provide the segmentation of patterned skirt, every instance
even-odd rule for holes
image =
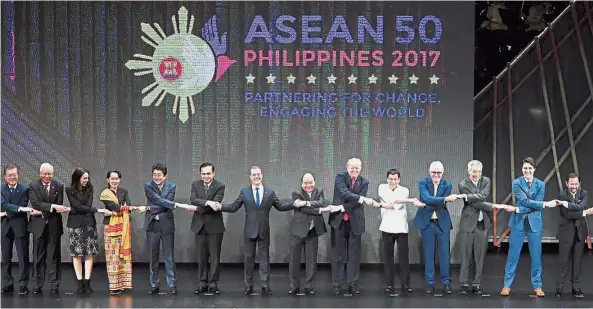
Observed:
[[[132,265],[131,261],[121,258],[120,251],[123,236],[116,236],[114,237],[105,237],[105,243],[106,265],[108,274],[109,286],[110,291],[128,289],[132,289]]]
[[[96,227],[88,226],[83,226],[78,228],[68,228],[70,247],[71,256],[74,257],[92,256],[98,254],[98,240],[97,231]]]

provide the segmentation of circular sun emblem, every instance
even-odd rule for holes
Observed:
[[[159,70],[161,77],[169,81],[173,81],[178,79],[182,73],[182,67],[181,63],[177,58],[169,57],[160,62]]]

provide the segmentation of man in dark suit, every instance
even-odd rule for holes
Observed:
[[[462,251],[460,273],[459,281],[462,285],[460,294],[467,294],[470,286],[470,268],[475,264],[473,280],[471,283],[473,293],[477,295],[482,295],[481,283],[483,268],[488,242],[488,232],[491,226],[491,211],[495,205],[503,209],[506,205],[488,203],[491,185],[490,178],[482,176],[482,170],[483,166],[481,162],[477,160],[473,160],[468,163],[468,171],[469,177],[462,181],[458,186],[460,194],[458,196],[464,200],[464,204],[461,216],[460,224]]]
[[[300,293],[300,275],[301,253],[304,247],[305,255],[306,276],[305,285],[305,294],[311,295],[315,295],[315,277],[317,270],[318,237],[327,232],[322,213],[331,209],[330,207],[324,207],[325,202],[323,190],[315,188],[315,180],[312,173],[305,173],[301,180],[302,184],[301,188],[292,193],[292,197],[293,201],[303,207],[295,208],[290,226],[289,252],[290,250],[289,273],[290,295],[296,295]]]
[[[201,180],[192,183],[190,200],[192,205],[196,206],[193,216],[191,225],[191,229],[195,234],[196,247],[198,251],[198,258],[199,286],[194,293],[197,294],[207,292],[215,294],[221,294],[218,285],[220,266],[220,255],[223,236],[225,230],[222,213],[215,211],[209,206],[213,203],[219,203],[223,200],[225,189],[225,185],[215,180],[215,167],[210,163],[203,163],[200,167]]]
[[[64,184],[54,179],[54,169],[52,165],[48,163],[43,163],[40,168],[40,179],[29,183],[29,199],[33,209],[40,211],[40,215],[32,215],[29,224],[29,230],[33,235],[33,262],[34,264],[33,275],[37,282],[33,292],[35,294],[40,294],[45,281],[46,263],[50,263],[47,272],[48,280],[52,287],[51,291],[53,295],[59,293],[59,286],[61,282],[61,237],[63,234],[63,223],[61,213],[68,211],[68,207],[63,206],[64,188]]]
[[[511,229],[509,241],[509,250],[505,269],[504,286],[501,292],[501,296],[509,296],[516,272],[517,266],[526,234],[528,242],[531,260],[531,280],[533,288],[533,295],[539,297],[544,297],[545,293],[542,289],[542,239],[543,221],[542,212],[545,207],[556,207],[556,201],[544,201],[545,195],[545,183],[534,177],[536,166],[535,159],[528,157],[522,160],[522,169],[523,175],[512,182],[513,193],[515,197],[516,206],[508,206],[506,210],[512,213],[508,224]]]
[[[152,167],[152,181],[144,183],[144,190],[147,199],[148,209],[146,213],[144,226],[147,233],[149,256],[151,290],[149,292],[150,295],[158,294],[160,289],[159,270],[159,265],[160,255],[159,250],[162,241],[163,252],[165,264],[167,283],[171,294],[177,294],[176,277],[176,270],[174,258],[174,238],[175,226],[173,210],[177,207],[181,207],[186,209],[193,206],[174,202],[176,186],[175,184],[167,180],[167,168],[164,164],[158,163]]]
[[[563,292],[564,283],[570,265],[571,271],[571,275],[572,293],[574,297],[583,299],[584,295],[578,285],[580,284],[580,277],[585,241],[588,233],[586,220],[588,204],[588,195],[587,191],[580,188],[579,176],[574,173],[570,173],[566,182],[567,189],[564,190],[559,194],[557,206],[560,213],[559,220],[559,225],[557,237],[559,242],[559,276],[556,288],[556,297],[560,297]]]
[[[1,211],[6,213],[7,215],[1,219],[2,249],[2,268],[4,284],[2,288],[2,293],[5,293],[14,291],[14,281],[11,272],[12,249],[14,244],[17,254],[20,272],[19,285],[19,294],[24,295],[28,294],[29,268],[29,241],[27,212],[32,212],[31,208],[27,207],[29,198],[28,195],[28,188],[24,185],[18,183],[19,176],[17,167],[10,165],[4,168],[4,177],[6,184],[2,185],[1,194]]]
[[[430,177],[420,180],[418,185],[420,196],[420,201],[426,205],[418,209],[414,221],[414,227],[421,231],[423,246],[425,265],[425,275],[427,286],[426,293],[442,297],[442,293],[435,293],[434,285],[435,283],[434,251],[436,242],[438,249],[441,282],[444,286],[444,293],[448,294],[452,293],[450,274],[450,233],[452,226],[450,215],[446,206],[446,202],[454,202],[458,197],[450,192],[453,190],[451,185],[447,180],[443,179],[444,165],[439,161],[434,161],[429,166]]]
[[[214,209],[226,212],[235,212],[245,205],[244,242],[244,277],[246,286],[244,294],[250,296],[253,292],[253,275],[255,263],[256,246],[257,246],[259,266],[260,279],[262,284],[262,295],[267,296],[272,295],[269,283],[270,264],[269,259],[270,232],[269,215],[272,206],[280,211],[288,211],[293,209],[293,202],[287,203],[282,203],[277,197],[273,189],[262,185],[263,174],[260,167],[254,165],[250,170],[250,174],[251,186],[242,189],[237,199],[231,204],[227,204],[223,205],[217,204],[210,206]]]
[[[337,174],[335,180],[333,200],[333,205],[339,205],[340,211],[334,211],[330,214],[328,222],[331,227],[332,274],[333,288],[334,295],[339,295],[341,286],[344,282],[344,271],[346,271],[346,281],[348,285],[348,294],[361,294],[357,285],[358,284],[361,256],[361,236],[365,230],[364,204],[373,206],[376,202],[369,198],[365,197],[367,194],[369,182],[360,176],[362,165],[361,160],[357,158],[352,158],[348,160],[346,167],[347,171]]]

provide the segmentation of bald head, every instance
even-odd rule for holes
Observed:
[[[305,192],[310,192],[314,191],[315,187],[315,179],[312,173],[306,172],[308,173],[303,174],[302,179],[302,187]]]

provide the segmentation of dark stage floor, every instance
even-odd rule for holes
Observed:
[[[287,267],[282,265],[272,266],[271,287],[274,293],[272,297],[253,296],[243,297],[243,272],[241,266],[225,266],[221,273],[221,296],[197,296],[193,294],[197,270],[196,266],[182,265],[178,267],[178,295],[163,295],[153,296],[147,295],[148,287],[148,270],[146,264],[136,264],[134,270],[134,290],[122,296],[108,296],[106,271],[102,265],[95,268],[92,283],[94,292],[90,297],[73,295],[75,288],[74,273],[70,264],[64,265],[63,282],[60,288],[60,295],[52,296],[46,284],[42,296],[34,295],[20,296],[16,293],[2,295],[1,307],[75,307],[79,308],[112,307],[124,308],[129,307],[144,308],[183,307],[313,307],[494,307],[568,307],[593,308],[593,252],[587,252],[584,262],[581,288],[585,294],[585,299],[575,300],[570,294],[570,283],[565,290],[564,296],[558,300],[554,295],[555,288],[554,283],[557,271],[555,265],[557,256],[553,254],[544,254],[544,290],[548,295],[544,298],[532,298],[527,295],[531,289],[529,281],[530,264],[528,254],[523,254],[511,296],[503,297],[498,294],[502,286],[503,275],[506,253],[490,253],[486,261],[483,289],[491,293],[492,297],[483,297],[458,295],[459,286],[457,282],[459,271],[457,266],[452,269],[454,294],[441,297],[428,296],[424,294],[423,272],[418,268],[412,272],[412,285],[415,290],[412,294],[401,294],[397,297],[389,297],[383,294],[382,272],[379,266],[363,266],[360,283],[361,295],[352,297],[340,296],[333,296],[331,292],[331,272],[328,265],[321,266],[318,276],[317,291],[316,296],[287,296],[288,284]],[[162,266],[161,271],[161,288],[166,288],[166,283]],[[256,279],[256,292],[260,289]],[[18,273],[15,267],[13,274]]]

